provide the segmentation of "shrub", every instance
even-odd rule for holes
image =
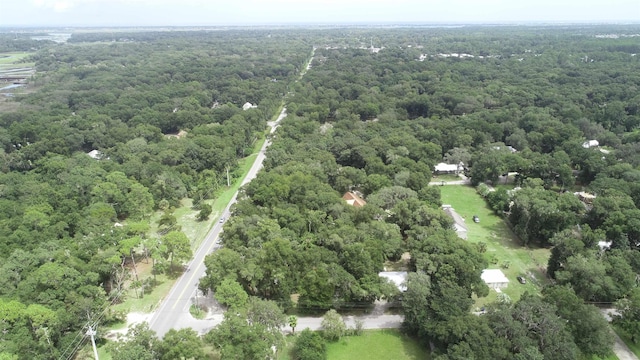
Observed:
[[[326,344],[323,338],[317,332],[313,332],[308,329],[305,329],[300,333],[295,342],[293,349],[293,360],[327,360],[326,348]]]

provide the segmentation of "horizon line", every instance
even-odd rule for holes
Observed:
[[[218,28],[223,27],[227,28],[266,27],[298,27],[311,26],[315,27],[322,26],[330,27],[359,26],[367,26],[371,27],[380,26],[410,26],[414,27],[423,26],[445,27],[450,26],[460,27],[469,26],[513,26],[544,25],[565,25],[640,25],[640,20],[635,19],[633,20],[538,20],[516,21],[425,21],[369,21],[337,22],[281,22],[208,24],[168,24],[164,25],[116,24],[85,25],[79,24],[72,25],[50,24],[34,25],[36,24],[4,24],[0,25],[0,29],[26,28],[31,29],[54,28],[81,29],[110,28]]]

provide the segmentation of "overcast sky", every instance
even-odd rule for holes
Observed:
[[[539,22],[640,22],[640,0],[0,0],[0,26],[150,26],[241,25],[319,23],[405,22],[454,23]]]

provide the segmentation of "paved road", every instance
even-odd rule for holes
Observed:
[[[202,296],[197,287],[199,280],[205,273],[204,257],[221,247],[219,236],[222,231],[223,222],[217,222],[210,231],[201,245],[196,251],[193,259],[188,265],[188,270],[177,281],[169,293],[151,317],[150,327],[161,337],[172,328],[177,329],[191,327],[197,330],[216,326],[209,321],[196,320],[189,314],[189,308],[196,301],[196,296]],[[247,175],[240,185],[245,185],[256,177],[257,173],[262,167],[265,156],[265,151],[271,143],[268,138],[263,145]],[[286,108],[283,109],[276,121],[267,123],[271,127],[270,134],[274,133],[281,120],[286,117]],[[230,217],[230,208],[236,201],[238,193],[236,192],[227,206],[221,214],[221,218],[226,219]]]
[[[613,351],[619,360],[639,360],[637,356],[631,351],[618,335],[614,333],[615,342],[613,347]],[[604,317],[610,322],[612,321],[614,316],[619,314],[615,308],[602,308],[601,311]]]
[[[344,316],[343,318],[347,326],[352,328],[355,327],[355,319],[359,318],[363,323],[363,329],[376,329],[399,328],[401,327],[403,320],[403,315],[364,315],[362,316]],[[308,328],[311,330],[321,330],[322,317],[299,317],[297,324],[296,331],[300,331]],[[291,328],[287,325],[283,330],[285,332],[290,332]]]

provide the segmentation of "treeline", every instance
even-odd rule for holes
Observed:
[[[13,32],[0,32],[0,52],[29,52],[36,51],[45,47],[49,47],[54,45],[54,42],[47,40],[35,40],[31,39],[32,36],[41,35],[37,33],[30,33],[17,30]]]
[[[175,34],[169,37],[156,34],[131,34],[132,43],[85,43],[48,46],[31,56],[39,70],[29,85],[37,89],[32,95],[16,98],[22,105],[19,111],[0,115],[0,185],[2,194],[0,216],[0,328],[0,354],[27,359],[52,359],[61,356],[64,350],[76,346],[77,335],[87,321],[110,322],[115,316],[107,306],[122,301],[124,287],[129,285],[142,295],[150,280],[130,273],[129,264],[141,261],[154,263],[154,272],[171,271],[172,266],[190,258],[190,240],[180,231],[171,212],[187,196],[196,203],[214,197],[217,190],[236,177],[238,159],[250,154],[256,142],[263,137],[266,124],[278,111],[287,86],[298,74],[296,69],[310,55],[311,47],[294,38],[262,41],[236,40],[229,33]],[[158,224],[160,234],[150,233],[150,215],[157,210],[165,211]],[[258,108],[242,109],[244,102],[250,102]]]

